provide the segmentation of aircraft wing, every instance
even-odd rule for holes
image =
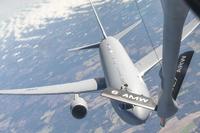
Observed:
[[[147,72],[162,59],[162,45],[161,45],[155,49],[155,51],[152,51],[141,59],[135,63],[135,64],[139,71],[141,75],[143,75]],[[200,23],[199,19],[197,18],[196,18],[191,21],[191,22],[184,26],[183,32],[182,33],[182,37],[181,41],[182,41],[190,35],[193,31]],[[156,55],[155,53],[156,52]]]
[[[45,95],[62,94],[73,94],[89,92],[94,91],[102,90],[106,88],[105,78],[96,78],[94,79],[90,79],[77,82],[75,82],[64,84],[54,85],[50,86],[36,87],[32,88],[16,89],[0,90],[0,95]]]
[[[182,41],[188,37],[193,31],[193,30],[197,28],[197,27],[200,23],[200,20],[197,18],[196,18],[192,20],[189,24],[185,25],[183,30],[182,37],[181,41]]]
[[[136,27],[141,23],[142,23],[142,20],[141,19],[139,20],[133,24],[126,28],[122,31],[113,36],[115,38],[119,40],[122,38]]]
[[[155,49],[155,51],[152,51],[141,59],[135,63],[135,65],[139,71],[141,76],[145,74],[147,72],[162,59],[162,45],[161,45]],[[156,52],[156,55],[155,53]]]

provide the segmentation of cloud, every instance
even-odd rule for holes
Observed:
[[[23,33],[31,32],[31,31],[39,29],[44,28],[47,24],[54,23],[54,20],[58,18],[64,18],[64,19],[68,18],[68,16],[74,13],[72,9],[78,6],[88,3],[88,1],[86,0],[80,0],[76,1],[72,0],[58,0],[60,1],[54,0],[47,0],[47,1],[39,3],[35,3],[29,10],[24,10],[14,17],[10,18],[9,21],[3,22],[0,23],[0,38],[4,38],[4,39],[8,37],[13,33],[17,41],[23,38]]]
[[[47,126],[44,127],[39,131],[36,133],[49,133],[53,131],[53,127]]]
[[[51,120],[55,113],[55,110],[51,111],[49,110],[50,111],[45,112],[41,118],[40,119],[44,121],[44,123],[48,124]]]
[[[0,122],[0,131],[7,130],[5,129],[9,128],[11,122],[11,118],[7,118],[1,121]]]

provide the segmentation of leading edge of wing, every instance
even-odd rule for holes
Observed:
[[[0,95],[46,95],[63,94],[69,94],[84,93],[94,91],[102,90],[106,88],[105,79],[103,78],[97,78],[93,79],[90,79],[77,82],[75,82],[64,84],[53,85],[49,86],[37,87],[32,88],[16,89],[12,89],[0,90]]]

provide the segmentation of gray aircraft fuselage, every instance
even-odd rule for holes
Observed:
[[[146,85],[139,72],[128,55],[121,43],[116,39],[113,37],[106,37],[102,42],[99,47],[101,62],[103,69],[107,86],[109,88],[120,89],[124,88],[124,85],[128,85],[125,89],[130,92],[133,93],[140,95],[145,95],[143,96],[149,97],[150,95]],[[111,100],[112,105],[116,112],[120,117],[123,120],[128,123],[133,125],[137,125],[143,123],[148,117],[151,111],[147,109],[133,105],[133,108],[127,108],[129,109],[122,108],[122,104],[124,104],[124,103],[116,101],[117,100]]]

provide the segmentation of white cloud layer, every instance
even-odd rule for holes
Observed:
[[[22,33],[30,32],[31,31],[35,29],[39,29],[46,26],[47,24],[52,23],[54,22],[48,20],[53,20],[57,18],[67,18],[70,14],[75,13],[71,10],[75,7],[88,3],[88,1],[86,0],[62,0],[56,1],[58,0],[48,0],[48,1],[41,3],[37,3],[27,10],[25,10],[20,13],[14,17],[9,19],[9,21],[3,22],[0,23],[0,38],[7,38],[11,34],[13,33],[16,39],[22,39]]]
[[[16,40],[23,40],[23,33],[31,32],[31,31],[43,28],[48,24],[53,23],[56,18],[63,18],[68,19],[69,15],[75,13],[72,9],[79,6],[84,6],[84,4],[89,4],[89,0],[46,0],[39,3],[39,2],[32,5],[32,7],[28,7],[27,9],[24,9],[14,17],[10,18],[8,21],[4,22],[0,22],[0,39],[4,38],[6,42],[6,38],[10,36],[12,34],[14,34]],[[101,2],[98,4],[102,4],[102,2],[105,2],[109,0],[104,1],[100,0],[93,0],[93,3],[98,2],[96,1]],[[123,2],[127,2],[127,0],[123,0]]]

